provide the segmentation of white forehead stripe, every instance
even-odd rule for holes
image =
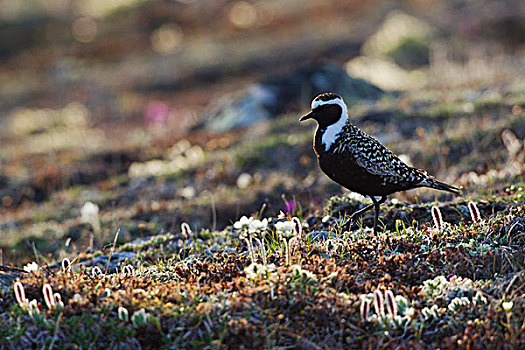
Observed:
[[[313,100],[311,104],[311,108],[312,110],[316,108],[321,105],[332,104],[336,104],[340,105],[343,104],[344,106],[344,102],[339,98],[335,98],[330,100],[325,101],[318,99],[320,100]]]

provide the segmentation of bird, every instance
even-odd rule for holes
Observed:
[[[373,208],[375,209],[373,232],[375,234],[377,229],[380,205],[386,201],[387,196],[396,192],[408,190],[420,187],[427,187],[457,194],[461,193],[459,188],[437,180],[425,171],[408,165],[381,143],[352,124],[349,119],[348,109],[342,97],[334,93],[322,93],[313,99],[310,112],[300,118],[300,122],[314,118],[318,125],[313,140],[313,148],[318,160],[321,170],[332,180],[349,190],[371,198],[373,203],[355,212],[350,216],[350,220]]]

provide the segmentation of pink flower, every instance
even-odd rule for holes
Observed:
[[[168,105],[164,102],[160,101],[150,101],[146,106],[144,110],[144,120],[146,124],[167,124],[169,117],[170,113],[170,109]]]
[[[285,205],[284,211],[288,213],[292,213],[295,209],[296,208],[296,204],[294,200],[289,200]]]

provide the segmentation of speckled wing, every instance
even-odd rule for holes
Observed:
[[[350,142],[350,147],[352,150],[352,155],[358,165],[365,169],[370,174],[381,176],[385,183],[397,184],[398,183],[417,184],[427,177],[426,173],[417,169],[410,167],[403,162],[393,153],[373,138],[360,130],[352,134]]]

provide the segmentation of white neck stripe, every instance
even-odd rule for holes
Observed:
[[[337,135],[341,132],[348,121],[348,113],[346,105],[341,99],[338,98],[327,101],[316,101],[312,102],[312,110],[316,108],[321,105],[330,104],[336,104],[340,106],[342,110],[341,116],[337,122],[327,127],[322,137],[322,142],[325,147],[325,150],[328,151],[331,146],[335,141]]]

